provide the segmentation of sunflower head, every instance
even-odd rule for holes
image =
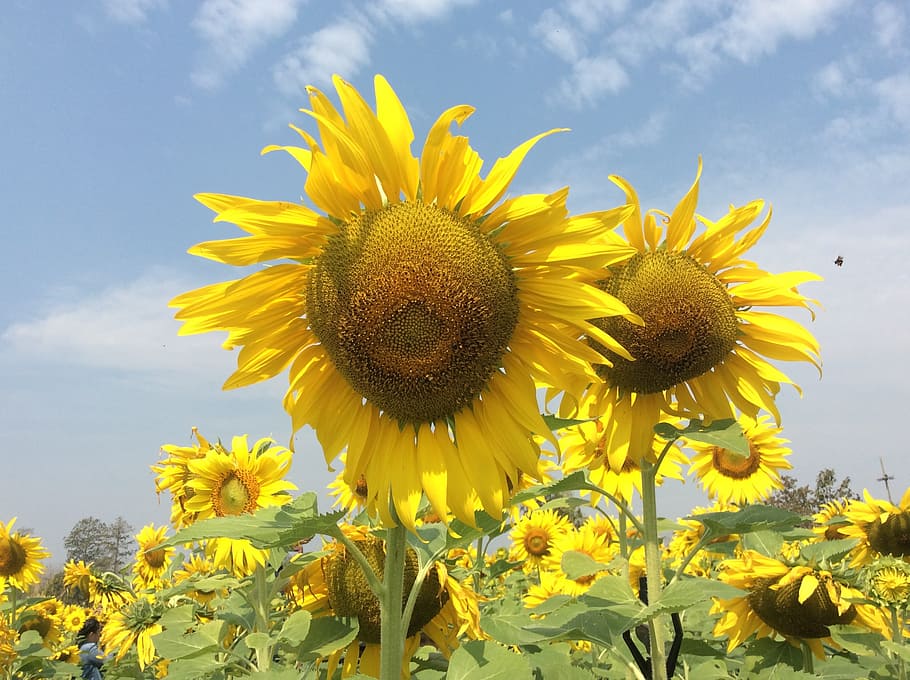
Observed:
[[[381,637],[380,606],[360,565],[341,545],[334,547],[332,554],[323,559],[323,572],[330,606],[337,616],[357,617],[360,627],[358,637],[362,642],[378,644]],[[439,570],[433,568],[425,579],[419,591],[407,633],[408,637],[414,635],[440,612],[448,599],[446,592],[442,587]],[[385,543],[373,535],[366,535],[353,541],[366,558],[377,577],[381,579],[384,572],[385,556]],[[408,549],[405,562],[403,598],[407,597],[415,582],[418,570],[418,558],[414,549]]]
[[[863,570],[866,581],[866,592],[883,605],[888,606],[905,607],[910,601],[910,564],[901,559],[888,556],[878,559]]]
[[[630,360],[594,342],[594,346],[613,364],[598,366],[598,374],[621,392],[649,394],[662,392],[707,372],[723,361],[736,346],[738,325],[735,307],[724,285],[704,265],[688,254],[663,249],[640,253],[618,268],[601,284],[603,289],[624,302],[644,319],[645,325],[634,324],[623,318],[600,319],[597,325],[620,342],[635,358]]]
[[[45,570],[41,560],[49,557],[50,553],[43,548],[39,539],[17,531],[11,531],[17,519],[13,518],[8,524],[0,523],[0,592],[7,583],[25,592],[40,580],[40,575]]]
[[[841,587],[828,573],[808,573],[787,582],[782,579],[757,579],[748,596],[748,601],[753,611],[770,627],[785,635],[807,639],[828,637],[830,633],[829,625],[850,624],[856,616],[856,607],[841,599]]]
[[[885,519],[872,522],[867,528],[869,545],[876,551],[884,555],[900,557],[910,556],[910,512],[905,511],[897,514],[892,514]]]

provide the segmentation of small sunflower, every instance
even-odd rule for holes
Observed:
[[[828,502],[822,505],[818,512],[813,515],[813,525],[812,530],[818,541],[829,540],[838,540],[848,538],[841,530],[850,524],[844,516],[849,505],[849,500],[842,499]]]
[[[17,632],[10,627],[5,616],[0,616],[0,670],[4,670],[10,666],[17,656],[16,645],[18,636]]]
[[[163,445],[160,450],[167,456],[150,468],[156,475],[155,480],[156,492],[159,496],[166,491],[170,493],[172,501],[170,522],[176,528],[188,526],[196,520],[195,514],[186,512],[186,502],[195,493],[188,483],[192,476],[188,466],[190,461],[202,458],[212,451],[216,451],[228,456],[228,452],[219,444],[211,445],[194,427],[191,432],[198,443],[191,446]]]
[[[19,614],[18,620],[19,624],[18,630],[20,635],[29,630],[33,630],[39,633],[45,646],[52,649],[61,639],[63,631],[63,618],[64,604],[55,598],[51,598],[25,607]]]
[[[100,644],[103,649],[115,654],[115,659],[119,661],[132,649],[136,649],[140,668],[143,669],[152,664],[156,656],[155,646],[152,638],[164,629],[158,622],[165,610],[164,606],[149,597],[140,597],[117,611],[111,614],[102,630]]]
[[[521,562],[524,571],[530,571],[538,567],[543,559],[550,553],[556,540],[570,531],[572,527],[567,519],[552,509],[530,511],[520,518],[510,532],[511,545],[510,552],[510,560],[514,562]]]
[[[134,580],[139,588],[152,588],[160,585],[162,576],[166,572],[175,551],[175,547],[157,547],[166,540],[168,527],[164,526],[156,528],[152,523],[142,528],[136,536],[138,547],[133,566]]]
[[[691,459],[690,475],[696,475],[709,497],[721,503],[734,503],[740,505],[761,501],[769,497],[774,490],[784,488],[779,471],[793,468],[787,459],[792,450],[784,445],[789,441],[779,436],[782,429],[769,423],[770,417],[765,415],[754,418],[745,414],[739,414],[738,420],[749,447],[749,456],[739,455],[725,448],[696,441],[686,440],[686,446],[695,452]]]
[[[210,576],[217,570],[212,560],[205,556],[194,553],[183,561],[181,568],[173,570],[172,579],[175,584],[197,580]],[[208,605],[219,593],[213,590],[203,590],[193,589],[186,594],[204,606]]]
[[[72,633],[77,633],[85,622],[89,615],[85,607],[77,605],[67,605],[64,610],[62,618],[63,625],[66,630]]]
[[[599,418],[578,424],[559,432],[559,442],[563,455],[562,468],[565,474],[584,469],[588,470],[588,477],[591,482],[616,498],[628,503],[632,501],[635,493],[641,494],[641,468],[639,462],[627,456],[622,449],[617,456],[609,447],[611,443],[610,432],[616,425]],[[668,452],[661,465],[655,481],[660,486],[667,478],[685,481],[680,467],[690,461],[675,444]],[[653,459],[657,458],[665,442],[652,434],[651,445],[655,449]],[[592,505],[597,505],[602,497],[598,492],[583,491],[582,495],[590,495]]]
[[[910,559],[910,486],[897,506],[888,501],[872,497],[868,490],[864,490],[864,501],[850,500],[843,515],[848,524],[839,529],[845,537],[858,539],[859,543],[852,552],[851,567],[861,566],[869,563],[878,555],[887,555]]]
[[[705,534],[705,525],[697,519],[698,515],[716,512],[734,512],[739,510],[738,506],[727,503],[715,502],[711,507],[693,507],[689,517],[676,519],[676,523],[682,527],[674,531],[667,546],[666,555],[671,561],[672,566],[677,567],[690,555]],[[699,551],[699,555],[689,563],[685,572],[692,575],[706,577],[711,573],[715,564],[728,555],[718,552],[710,546],[737,540],[739,536],[733,535],[719,536],[706,545]]]
[[[327,660],[327,677],[333,677],[338,665],[342,664],[341,678],[359,673],[378,678],[381,629],[379,603],[373,594],[360,566],[340,543],[330,543],[327,547],[327,555],[311,563],[293,577],[292,594],[297,605],[316,616],[329,615],[356,617],[359,623],[358,637],[349,645],[330,654]],[[447,659],[462,638],[477,639],[482,638],[477,594],[449,575],[441,561],[431,569],[420,589],[408,628],[402,665],[402,677],[410,677],[409,664],[420,645],[422,636],[426,636]],[[384,542],[368,532],[366,528],[343,525],[342,529],[361,551],[381,580],[385,557]],[[418,566],[416,552],[408,549],[404,575],[404,597],[414,584]]]
[[[91,563],[87,563],[81,560],[79,561],[70,560],[64,564],[63,579],[64,586],[68,589],[77,591],[87,598],[88,598],[91,592],[91,586],[92,582],[95,577],[91,568]]]
[[[536,383],[579,394],[597,377],[589,362],[603,359],[580,339],[587,333],[619,356],[629,358],[624,349],[588,319],[623,315],[634,323],[640,318],[595,285],[602,268],[626,256],[630,248],[611,232],[629,213],[628,207],[570,218],[566,208],[567,190],[502,199],[528,151],[554,129],[524,142],[481,177],[482,159],[465,138],[451,133],[474,112],[471,106],[452,106],[431,125],[419,160],[410,152],[414,135],[406,111],[384,77],[375,77],[375,113],[353,86],[336,76],[332,79],[342,105],[340,112],[317,88],[307,88],[320,140],[295,127],[307,147],[266,147],[289,152],[308,173],[304,192],[321,213],[298,204],[205,193],[195,197],[218,214],[215,220],[236,223],[248,237],[197,244],[190,253],[235,266],[280,262],[242,278],[184,293],[172,301],[185,334],[227,330],[226,348],[241,347],[237,370],[225,383],[226,390],[267,380],[289,367],[289,388],[283,402],[295,432],[308,423],[314,429],[329,463],[347,447],[344,481],[354,487],[363,474],[369,484],[369,511],[390,526],[400,521],[412,529],[423,491],[441,518],[451,510],[462,520],[473,524],[475,494],[490,515],[499,517],[519,472],[535,476],[539,453],[532,441],[534,433],[552,439],[536,402]]]
[[[878,559],[863,569],[863,573],[866,583],[866,592],[875,600],[885,606],[901,608],[906,607],[910,600],[910,565],[901,559],[887,556]]]
[[[596,531],[591,526],[583,525],[578,529],[571,527],[569,531],[556,538],[550,551],[543,557],[542,568],[547,571],[559,572],[564,576],[563,593],[574,597],[587,591],[593,582],[607,573],[607,566],[618,554],[618,544],[611,543],[610,538],[604,534]],[[565,554],[571,551],[578,552],[603,565],[602,571],[573,578],[564,571],[562,561]]]
[[[6,525],[0,520],[0,592],[9,585],[25,592],[33,585],[37,584],[45,568],[41,561],[51,556],[42,546],[40,539],[12,530],[17,518],[13,517]]]
[[[344,478],[344,470],[328,485],[329,495],[335,497],[332,507],[340,507],[350,513],[355,513],[365,509],[369,499],[369,492],[366,478],[362,474],[353,485],[349,485]],[[340,459],[342,467],[346,467],[346,452],[341,452]]]
[[[854,603],[866,601],[863,593],[837,579],[832,573],[805,566],[790,566],[776,559],[767,557],[748,549],[741,557],[724,561],[718,579],[748,592],[742,597],[716,600],[711,611],[722,615],[715,625],[715,636],[728,636],[728,652],[742,644],[754,633],[759,638],[780,635],[794,645],[804,640],[818,658],[824,658],[823,640],[831,644],[830,625],[851,624],[861,626],[891,639],[890,627],[881,609],[872,605]]]
[[[603,290],[620,299],[645,320],[642,327],[617,316],[597,322],[601,329],[615,338],[634,356],[634,362],[591,340],[609,362],[597,368],[603,382],[593,383],[582,404],[582,417],[597,416],[612,424],[608,431],[610,456],[628,455],[635,459],[653,455],[651,445],[652,429],[665,412],[688,418],[734,418],[733,407],[753,417],[762,409],[780,418],[774,399],[782,383],[793,383],[767,360],[808,361],[820,369],[819,348],[813,336],[800,324],[761,307],[809,307],[812,301],[798,292],[797,285],[821,278],[810,272],[769,273],[741,257],[759,240],[769,224],[771,211],[754,227],[765,206],[760,199],[733,209],[715,223],[695,214],[702,165],[700,158],[695,182],[670,215],[654,210],[642,215],[636,192],[624,178],[610,177],[636,208],[623,227],[632,254],[608,267],[601,278]],[[563,400],[563,412],[577,412],[577,404]],[[696,236],[698,222],[705,228]]]

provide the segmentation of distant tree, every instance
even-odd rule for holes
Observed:
[[[108,525],[110,536],[111,545],[110,550],[113,562],[113,568],[109,570],[117,572],[130,564],[138,546],[134,536],[135,532],[132,526],[122,517],[118,516],[115,520]]]
[[[775,491],[765,503],[803,515],[811,515],[817,513],[824,504],[832,501],[844,499],[860,499],[859,494],[852,489],[850,477],[845,477],[838,485],[835,470],[826,467],[818,473],[814,488],[809,485],[799,485],[797,478],[786,475],[782,475],[783,488]]]
[[[96,570],[117,572],[127,566],[136,547],[132,526],[121,517],[109,524],[94,517],[87,517],[79,520],[64,540],[64,546],[67,551],[67,560],[93,562]]]

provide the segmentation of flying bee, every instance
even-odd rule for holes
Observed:
[[[839,267],[841,267],[842,266],[844,262],[844,258],[842,256],[838,255],[834,261],[834,264]]]

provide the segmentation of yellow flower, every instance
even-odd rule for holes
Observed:
[[[186,503],[194,492],[187,484],[191,476],[188,465],[190,461],[202,458],[211,451],[217,451],[228,456],[227,451],[219,444],[213,446],[193,427],[192,432],[198,443],[195,445],[184,447],[173,445],[164,445],[160,450],[168,456],[155,465],[149,466],[156,475],[155,482],[157,495],[167,490],[172,496],[171,523],[175,528],[187,527],[196,520],[195,514],[186,512]]]
[[[866,600],[861,592],[842,582],[829,572],[805,566],[791,566],[748,549],[740,558],[727,560],[722,563],[719,579],[748,592],[744,597],[716,600],[711,612],[722,614],[713,631],[716,636],[728,636],[728,652],[744,642],[754,633],[758,638],[780,635],[796,646],[801,641],[806,642],[817,657],[824,658],[822,641],[832,644],[829,626],[840,624],[859,625],[890,639],[890,627],[879,607],[857,603]]]
[[[619,317],[597,322],[636,358],[632,362],[592,340],[612,364],[597,368],[604,383],[594,383],[582,405],[582,416],[599,416],[609,423],[607,451],[616,470],[626,455],[636,460],[652,456],[652,428],[666,412],[682,417],[715,419],[735,416],[733,408],[754,417],[761,408],[780,419],[774,399],[782,384],[792,382],[767,360],[808,361],[820,368],[816,339],[797,321],[760,309],[766,307],[808,307],[811,301],[798,292],[797,285],[821,278],[809,272],[768,273],[741,256],[759,240],[770,221],[770,212],[754,227],[765,205],[760,199],[731,210],[715,223],[695,214],[702,165],[700,159],[695,182],[670,215],[655,210],[642,214],[635,191],[625,179],[612,177],[636,209],[623,228],[633,254],[606,270],[601,287],[621,300],[645,320],[641,327]],[[571,414],[577,406],[563,399],[561,411]],[[697,223],[705,227],[696,237]]]
[[[62,621],[65,629],[72,633],[77,633],[80,629],[89,615],[85,607],[77,605],[67,605],[64,609]]]
[[[101,648],[115,654],[115,659],[119,661],[135,646],[141,670],[152,664],[156,656],[155,646],[152,638],[164,629],[158,622],[165,609],[150,597],[140,597],[119,610],[111,614],[103,628],[100,643]]]
[[[58,600],[52,598],[31,605],[25,608],[20,612],[18,622],[20,635],[26,631],[33,630],[39,633],[45,646],[51,649],[62,637],[64,604]]]
[[[180,569],[175,569],[172,575],[173,583],[178,584],[190,580],[198,580],[209,576],[215,573],[216,568],[212,561],[204,556],[194,553],[183,561]],[[186,594],[204,606],[208,605],[219,593],[213,590],[197,590],[189,590]]]
[[[635,493],[641,494],[641,468],[638,461],[623,455],[619,457],[612,456],[608,447],[611,443],[609,433],[613,426],[602,419],[593,419],[560,431],[559,443],[564,456],[562,468],[566,474],[583,469],[588,469],[588,477],[591,482],[613,496],[628,503],[632,501]],[[684,481],[681,466],[690,461],[675,444],[668,452],[661,465],[655,481],[660,485],[668,478]],[[655,449],[655,460],[667,442],[652,435],[652,445]],[[581,495],[590,495],[592,505],[596,506],[600,502],[601,494],[584,490]]]
[[[628,354],[587,319],[622,315],[637,322],[626,306],[594,286],[603,268],[626,254],[627,247],[610,230],[629,214],[627,208],[569,218],[566,209],[567,190],[502,199],[528,151],[551,130],[520,145],[481,177],[482,160],[465,138],[451,133],[473,113],[471,106],[452,106],[431,125],[419,161],[410,151],[414,135],[405,110],[384,77],[375,77],[376,112],[349,83],[336,76],[333,81],[342,105],[340,112],[320,90],[307,88],[321,141],[296,128],[307,147],[268,147],[289,152],[307,172],[306,195],[322,213],[297,204],[216,194],[197,194],[197,199],[217,213],[216,220],[236,223],[249,236],[194,245],[193,254],[236,266],[280,262],[240,279],[211,285],[174,298],[184,334],[227,330],[226,348],[240,347],[237,370],[224,385],[229,389],[268,380],[289,367],[289,388],[283,402],[295,432],[308,423],[314,428],[328,463],[347,447],[344,481],[351,487],[364,475],[369,493],[368,510],[390,526],[399,520],[412,529],[423,491],[441,518],[449,508],[462,520],[473,524],[475,495],[489,514],[498,518],[520,473],[535,476],[539,454],[531,436],[552,437],[537,408],[536,383],[579,394],[597,377],[590,364],[599,357],[581,338],[588,333],[622,357]]]
[[[562,592],[572,596],[580,595],[587,591],[595,580],[607,573],[607,565],[618,555],[618,544],[611,543],[609,537],[588,525],[584,525],[577,529],[573,528],[555,539],[551,550],[544,556],[542,566],[546,571],[560,572],[565,579]],[[562,562],[564,554],[571,551],[578,552],[603,565],[603,570],[593,574],[588,574],[572,578],[564,569]]]
[[[296,604],[316,616],[336,615],[357,618],[359,623],[358,637],[346,647],[332,652],[327,659],[327,677],[332,677],[340,663],[342,679],[358,673],[374,677],[379,676],[380,609],[360,566],[340,543],[330,543],[327,548],[327,555],[311,563],[292,577],[291,595]],[[462,637],[481,639],[478,597],[471,589],[449,576],[443,563],[439,562],[431,568],[419,591],[408,629],[402,665],[402,678],[410,677],[409,664],[425,635],[447,659]],[[385,557],[384,542],[368,532],[367,528],[342,525],[342,529],[364,555],[381,581]],[[416,552],[409,548],[404,571],[404,592],[409,592],[414,584],[418,566]]]
[[[167,526],[155,528],[152,523],[142,528],[136,536],[138,547],[133,566],[134,579],[139,588],[152,588],[161,584],[161,577],[165,572],[175,551],[175,547],[157,547],[167,539]]]
[[[877,560],[863,570],[867,585],[867,592],[877,601],[887,606],[894,607],[904,607],[910,600],[910,565],[900,559],[885,556]]]
[[[812,530],[816,535],[818,541],[827,540],[838,540],[848,538],[842,531],[849,523],[844,516],[850,501],[845,499],[826,502],[813,517],[813,525]]]
[[[365,478],[362,474],[353,485],[349,485],[344,478],[344,469],[328,486],[329,495],[335,497],[332,507],[340,507],[351,513],[359,512],[366,506],[369,496],[367,483]],[[346,468],[346,455],[343,451],[340,457],[341,465]]]
[[[769,416],[761,416],[757,419],[745,414],[740,414],[738,420],[749,446],[749,456],[741,456],[725,448],[686,439],[686,446],[696,452],[691,458],[690,475],[695,474],[710,498],[722,503],[734,503],[740,505],[765,500],[774,490],[784,487],[779,471],[793,468],[787,458],[792,450],[784,445],[789,441],[780,437],[781,428],[768,424]]]
[[[536,568],[552,549],[555,542],[559,537],[569,532],[572,527],[568,520],[551,509],[531,511],[520,518],[510,532],[511,545],[510,552],[510,560],[516,562],[522,562],[522,568],[526,571],[530,571]]]
[[[910,558],[910,487],[907,488],[898,506],[882,499],[876,499],[864,488],[864,501],[850,500],[843,516],[848,523],[839,530],[845,537],[858,539],[859,543],[852,552],[851,567],[862,566],[872,561],[876,555],[888,555],[897,557]]]
[[[86,598],[90,595],[91,589],[91,584],[94,578],[91,568],[91,563],[87,564],[83,561],[75,561],[71,560],[64,564],[63,580],[64,586],[68,589],[75,589],[82,593]]]
[[[49,557],[50,553],[42,547],[40,539],[12,530],[17,518],[13,517],[6,525],[0,520],[0,592],[9,585],[25,592],[33,585],[38,583],[45,566],[39,561]]]

